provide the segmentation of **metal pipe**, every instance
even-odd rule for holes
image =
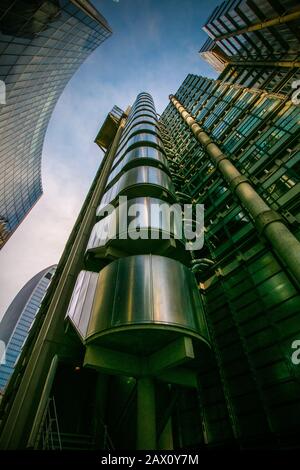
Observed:
[[[201,258],[199,259],[195,259],[191,261],[191,263],[192,265],[197,264],[204,264],[212,266],[216,263],[215,262],[207,258]]]
[[[300,9],[291,13],[285,15],[279,16],[275,18],[254,24],[247,27],[243,28],[224,34],[220,36],[216,36],[214,39],[217,41],[238,35],[254,31],[258,31],[263,29],[281,24],[285,24],[289,22],[294,21],[300,18]]]
[[[195,137],[204,148],[213,163],[221,173],[232,192],[236,194],[244,208],[248,211],[259,233],[264,235],[271,244],[277,254],[293,276],[298,285],[300,285],[300,243],[294,235],[289,230],[281,216],[270,208],[254,189],[246,177],[238,171],[229,159],[211,139],[174,96],[170,94],[169,99],[182,117],[193,133]]]

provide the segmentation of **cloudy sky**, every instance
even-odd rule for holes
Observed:
[[[106,115],[115,104],[124,109],[133,102],[137,94],[142,91],[150,91],[155,101],[157,112],[161,113],[168,103],[168,95],[176,91],[188,73],[216,77],[210,66],[200,59],[198,51],[207,37],[201,27],[214,7],[220,1],[214,0],[93,0],[94,4],[106,18],[113,30],[113,35],[90,56],[66,87],[53,113],[46,136],[42,159],[42,170],[44,194],[5,246],[0,252],[0,318],[21,287],[40,270],[58,262],[68,236],[102,157],[102,153],[93,141]]]

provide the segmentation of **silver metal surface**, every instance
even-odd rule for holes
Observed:
[[[97,285],[87,336],[90,337],[111,328],[136,324],[153,324],[171,325],[192,330],[208,340],[208,333],[202,305],[194,276],[189,269],[177,261],[164,257],[153,255],[141,255],[122,258],[111,263],[100,272]]]
[[[163,171],[157,168],[148,166],[139,166],[129,170],[123,174],[120,178],[104,195],[97,210],[97,216],[101,215],[104,207],[108,204],[114,202],[118,195],[123,194],[123,195],[128,194],[132,187],[136,194],[137,190],[137,186],[140,185],[143,190],[143,195],[148,196],[159,196],[159,192],[167,192],[171,197],[175,198],[175,191],[170,177]]]
[[[165,158],[164,162],[168,165],[168,163],[164,152],[152,146],[148,146],[147,144],[141,144],[141,145],[134,148],[130,150],[120,157],[116,158],[112,167],[113,170],[127,155],[132,155],[133,157],[150,158],[154,158],[157,154],[161,155]]]
[[[124,328],[125,339],[129,331],[135,334],[136,329],[130,330],[130,326],[145,328],[149,326],[158,328],[158,336],[163,326],[165,333],[175,328],[176,334],[190,334],[204,340],[209,345],[209,336],[202,304],[194,275],[189,269],[179,262],[166,257],[151,255],[140,255],[122,258],[111,263],[98,273],[83,271],[78,276],[75,290],[68,309],[67,315],[83,340],[92,340],[103,334],[114,335],[115,328],[117,333],[115,337],[117,342],[120,331]],[[155,341],[155,329],[148,335]]]
[[[141,158],[143,160],[143,164],[148,165],[147,160],[149,161],[149,165],[155,164],[159,163],[168,169],[168,164],[167,159],[164,154],[160,151],[151,147],[138,147],[128,152],[119,162],[110,173],[109,177],[107,182],[110,183],[122,170],[126,166],[130,164],[137,166],[141,164],[140,162]],[[142,149],[150,149],[151,151],[147,153]]]
[[[136,102],[132,108],[132,114],[133,114],[139,110],[142,109],[150,109],[155,112],[155,108],[154,104],[143,100],[144,101],[138,102]]]
[[[133,134],[137,133],[148,132],[152,132],[158,135],[159,135],[159,131],[156,124],[155,123],[148,122],[144,122],[137,124],[138,123],[133,123],[134,125],[129,127],[128,130],[120,142],[119,148],[120,150],[133,135]]]
[[[126,127],[126,134],[130,129],[131,127],[135,125],[135,123],[140,121],[140,120],[144,121],[148,121],[148,120],[155,123],[158,123],[157,117],[155,113],[148,110],[142,111],[139,110],[135,112],[137,113],[132,114],[128,119]]]
[[[300,242],[283,222],[283,219],[279,220],[274,216],[272,222],[267,224],[264,230],[264,235],[271,244],[276,253],[282,261],[288,268],[298,285],[300,287]],[[221,149],[199,125],[172,94],[170,100],[187,125],[189,126],[195,137],[205,149],[212,162],[216,167],[230,187],[230,183],[243,176],[238,169]],[[249,181],[242,179],[237,186],[235,185],[231,189],[241,202],[244,207],[254,221],[256,228],[261,231],[260,222],[257,227],[257,223],[262,213],[266,213],[272,209],[259,194]]]
[[[128,200],[127,206],[124,204],[118,207],[111,213],[96,223],[93,229],[87,246],[87,250],[97,251],[107,245],[109,241],[115,240],[114,246],[120,247],[124,245],[124,249],[131,253],[138,253],[142,246],[146,252],[149,252],[156,242],[157,248],[165,242],[165,240],[175,238],[183,242],[182,229],[182,215],[181,208],[178,204],[173,206],[173,212],[170,204],[157,198],[143,197],[139,197]],[[160,240],[154,240],[154,236],[145,238],[149,232],[164,235],[160,236]],[[136,238],[137,227],[139,231],[139,244]]]
[[[156,135],[149,133],[145,132],[141,132],[141,133],[135,135],[129,138],[125,145],[121,146],[118,150],[116,157],[117,158],[124,154],[133,146],[144,143],[147,144],[151,144],[156,146],[160,148],[163,148],[163,144],[158,134]]]
[[[91,272],[87,271],[81,271],[78,276],[71,299],[69,305],[66,317],[68,317],[82,338],[84,339],[86,335],[89,319],[89,312],[91,312],[94,297],[97,284],[98,277],[98,273]]]
[[[126,131],[124,131],[124,134],[121,142],[123,142],[127,139],[129,134],[131,131],[132,130],[140,124],[146,122],[149,124],[156,125],[158,124],[158,120],[153,117],[151,117],[148,115],[144,116],[141,116],[133,117],[132,121],[126,126]]]
[[[148,116],[152,116],[155,119],[157,119],[157,115],[156,115],[155,111],[150,111],[149,109],[145,109],[145,110],[140,109],[136,111],[132,115],[131,113],[128,119],[127,125],[130,126],[131,122],[135,119],[137,118],[135,117],[150,115]]]

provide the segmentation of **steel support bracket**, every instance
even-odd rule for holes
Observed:
[[[227,159],[228,159],[228,157],[222,153],[214,157],[213,162],[217,167],[218,169],[219,167],[219,165],[222,160]]]
[[[258,215],[255,219],[255,224],[257,228],[260,235],[262,235],[265,229],[269,224],[277,221],[278,222],[285,223],[285,222],[281,215],[275,211],[273,210],[266,210],[268,211],[264,211]]]
[[[204,150],[206,150],[208,146],[209,145],[213,143],[214,143],[209,136],[207,136],[206,132],[201,128],[199,126],[199,129],[197,133],[197,138],[200,133],[205,133],[208,138],[208,141],[205,143],[203,144],[202,142],[201,144]]]
[[[238,175],[240,176],[236,176],[231,182],[230,180],[230,186],[231,190],[236,191],[237,187],[242,183],[246,183],[246,182],[250,184],[248,178],[243,175]]]

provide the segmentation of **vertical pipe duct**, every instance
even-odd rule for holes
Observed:
[[[289,230],[281,216],[270,208],[258,194],[245,176],[241,174],[228,158],[206,133],[173,95],[169,96],[171,102],[177,110],[196,138],[203,147],[213,163],[221,173],[228,184],[231,191],[235,193],[243,206],[248,212],[252,218],[259,233],[264,235],[271,244],[277,254],[293,276],[299,287],[300,285],[300,243],[294,235]]]

